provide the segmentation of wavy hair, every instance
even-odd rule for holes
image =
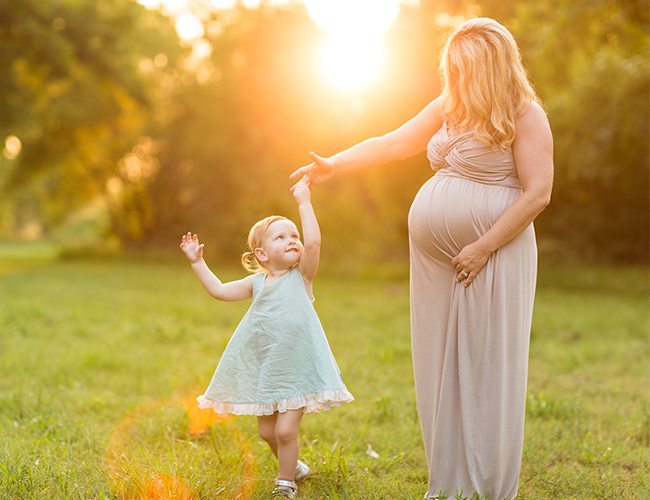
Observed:
[[[524,67],[519,49],[512,35],[504,26],[489,18],[474,18],[464,22],[451,34],[442,51],[441,58],[441,70],[444,86],[442,94],[442,113],[449,126],[461,129],[472,128],[479,140],[491,146],[497,143],[503,151],[508,149],[514,141],[516,132],[515,121],[520,114],[525,111],[532,101],[541,102],[529,80],[528,74]]]
[[[261,247],[264,235],[272,223],[281,220],[290,220],[285,217],[275,215],[277,216],[270,216],[256,223],[250,230],[247,242],[249,250],[242,255],[241,260],[243,267],[247,270],[253,273],[262,272],[268,272],[268,271],[255,255],[254,250]]]

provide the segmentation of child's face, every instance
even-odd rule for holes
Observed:
[[[304,248],[300,240],[298,231],[294,223],[288,220],[279,220],[272,223],[264,234],[261,247],[263,264],[270,271],[288,269],[298,263],[302,255]]]

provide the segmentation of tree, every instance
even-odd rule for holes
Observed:
[[[164,52],[172,62],[181,52],[172,22],[158,13],[149,11],[134,1],[124,0],[23,0],[0,4],[0,137],[14,136],[22,142],[22,150],[16,158],[3,158],[0,167],[0,188],[11,195],[10,201],[5,200],[5,210],[11,209],[8,204],[28,205],[47,228],[60,222],[65,215],[105,192],[107,180],[116,175],[119,160],[136,144],[152,117],[154,88],[158,84],[142,74],[142,63]]]
[[[647,1],[595,0],[579,3],[560,0],[551,3],[519,2],[515,32],[546,106],[555,138],[556,178],[552,203],[538,221],[539,232],[556,243],[551,247],[562,257],[572,254],[585,261],[635,262],[648,263],[650,234],[649,201],[650,74],[649,11]]]

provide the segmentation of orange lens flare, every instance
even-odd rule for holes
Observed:
[[[140,498],[143,500],[194,500],[197,498],[188,484],[181,479],[173,477],[153,477],[145,487],[144,487]]]
[[[202,435],[209,427],[217,423],[232,419],[232,417],[219,417],[212,409],[200,409],[195,399],[179,397],[179,400],[181,404],[186,411],[189,418],[189,431],[192,436]]]
[[[180,396],[174,399],[155,400],[139,406],[125,414],[116,425],[110,437],[104,460],[115,497],[121,500],[194,500],[199,498],[186,479],[176,476],[160,475],[152,471],[146,450],[138,443],[140,439],[136,427],[155,412],[164,407],[182,407],[187,415],[190,436],[199,436],[213,426],[218,425],[222,431],[229,435],[228,442],[235,446],[243,462],[243,470],[238,474],[240,481],[229,497],[221,490],[219,498],[229,498],[245,500],[252,498],[256,482],[257,459],[247,438],[231,417],[222,418],[211,410],[203,410],[199,408],[195,398]],[[139,447],[140,454],[128,452]]]

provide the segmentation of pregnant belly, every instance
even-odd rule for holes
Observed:
[[[500,186],[483,184],[456,177],[446,176],[438,174],[424,184],[414,199],[409,215],[409,233],[412,244],[416,244],[434,258],[444,261],[450,261],[466,245],[475,241],[488,230],[520,194],[521,190]]]

